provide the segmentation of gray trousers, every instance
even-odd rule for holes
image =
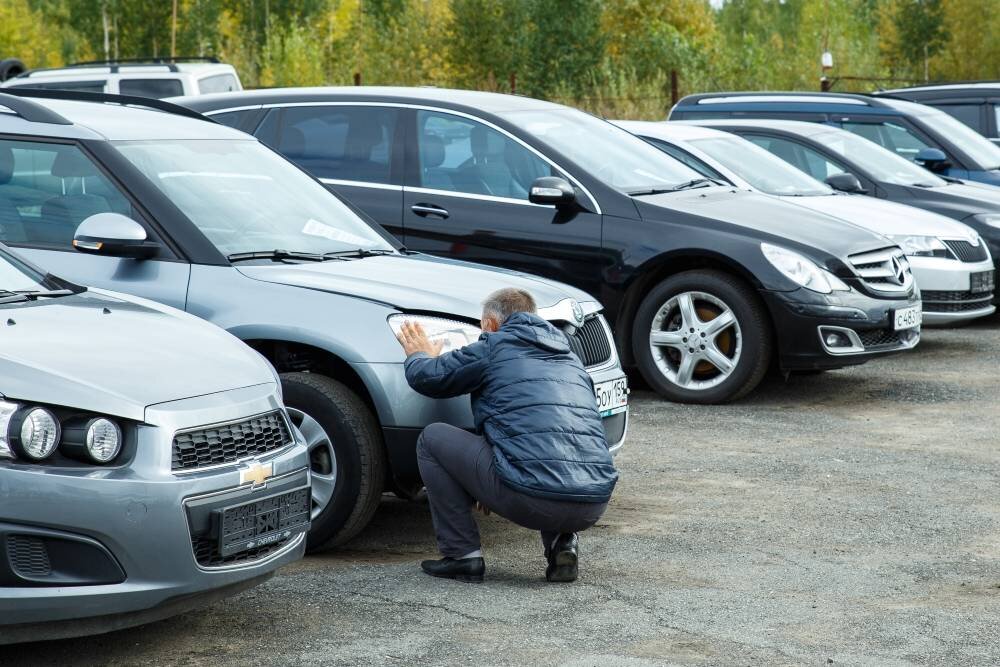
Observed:
[[[439,549],[443,556],[457,558],[481,548],[478,526],[473,516],[473,505],[477,501],[497,514],[523,527],[540,531],[543,544],[547,549],[560,533],[578,532],[593,526],[604,513],[608,503],[589,503],[544,499],[524,494],[503,484],[495,470],[492,446],[482,437],[444,423],[434,423],[424,429],[417,443],[418,466],[426,487]]]

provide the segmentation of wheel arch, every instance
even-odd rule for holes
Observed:
[[[741,280],[756,291],[762,289],[762,284],[750,270],[730,257],[707,250],[683,250],[659,255],[648,260],[638,269],[626,288],[624,297],[615,321],[619,353],[624,365],[634,366],[635,360],[632,351],[632,323],[644,297],[652,287],[674,275],[693,270],[716,270],[733,276]],[[773,333],[774,323],[772,314],[763,301],[768,323]]]

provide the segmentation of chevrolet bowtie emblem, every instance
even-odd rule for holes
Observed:
[[[248,468],[240,471],[240,484],[242,485],[251,482],[253,487],[263,486],[269,478],[273,475],[273,463],[268,463],[264,464],[258,463],[252,463]]]

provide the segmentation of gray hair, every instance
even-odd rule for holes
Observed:
[[[511,315],[520,312],[525,312],[533,314],[537,313],[536,303],[530,293],[523,289],[509,288],[503,288],[490,294],[483,303],[483,317],[492,316],[502,325]]]

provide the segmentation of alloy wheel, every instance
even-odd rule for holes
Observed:
[[[315,519],[328,505],[335,490],[337,478],[337,460],[331,439],[318,421],[300,410],[288,406],[287,411],[293,423],[299,430],[305,439],[310,459],[312,504],[311,509],[311,518]]]
[[[706,292],[686,291],[675,295],[660,307],[652,321],[649,339],[651,353],[658,370],[672,383],[687,390],[705,390],[719,385],[732,375],[739,363],[742,351],[742,334],[739,323],[732,309],[722,300]]]

